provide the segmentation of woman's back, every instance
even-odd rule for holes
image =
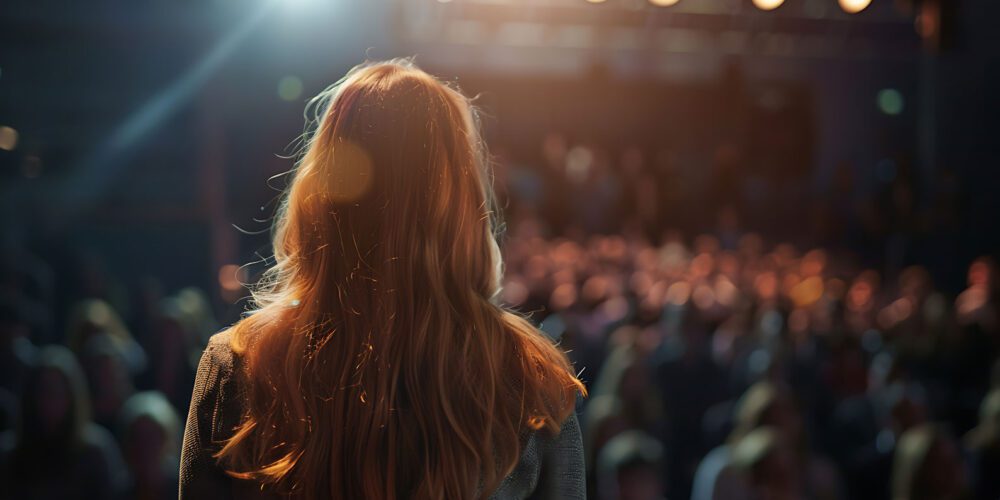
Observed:
[[[184,452],[181,467],[181,498],[279,498],[276,494],[263,492],[257,483],[232,479],[217,462],[214,456],[239,423],[243,411],[239,394],[239,381],[234,375],[239,369],[239,358],[229,346],[231,335],[226,331],[212,337],[200,363],[183,443]],[[542,498],[585,498],[583,451],[579,425],[574,412],[562,424],[558,436],[547,436],[543,433],[531,432],[526,437],[521,457],[514,471],[508,475],[490,498],[501,499]]]
[[[501,266],[485,156],[472,108],[461,94],[404,61],[361,66],[318,100],[317,125],[294,172],[273,228],[275,263],[255,290],[255,311],[213,340],[199,371],[185,442],[182,493],[200,487],[200,473],[243,480],[233,484],[304,498],[483,498],[495,490],[513,498],[531,491],[536,480],[572,491],[566,480],[583,479],[573,405],[582,388],[563,354],[524,319],[495,305]]]

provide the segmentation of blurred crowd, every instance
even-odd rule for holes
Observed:
[[[524,218],[505,236],[506,272],[503,301],[531,317],[568,352],[591,394],[580,406],[592,499],[629,499],[997,499],[1000,495],[1000,337],[996,267],[990,258],[977,259],[968,267],[967,288],[954,298],[936,290],[925,268],[909,267],[890,280],[835,253],[817,249],[802,252],[788,244],[769,245],[753,232],[730,239],[707,233],[688,241],[669,231],[657,245],[640,236],[546,237],[544,224]],[[180,438],[199,353],[218,325],[206,294],[191,287],[165,297],[153,286],[132,295],[132,303],[114,305],[114,292],[76,300],[63,315],[52,312],[54,276],[37,258],[2,267],[0,303],[0,498],[176,498]]]
[[[177,498],[179,459],[183,423],[201,350],[217,326],[208,298],[199,289],[186,288],[171,296],[164,296],[152,281],[125,300],[104,285],[106,276],[84,273],[83,285],[69,293],[77,297],[66,310],[58,309],[69,280],[59,278],[46,263],[25,252],[6,249],[0,267],[0,499],[173,499]]]
[[[506,270],[502,301],[530,317],[568,352],[591,394],[580,402],[591,499],[781,500],[798,499],[1000,499],[1000,301],[996,266],[989,256],[956,264],[944,246],[923,242],[924,255],[913,251],[922,236],[945,240],[956,231],[952,184],[941,182],[935,196],[924,196],[905,163],[886,165],[881,184],[861,197],[848,169],[838,174],[820,210],[796,214],[797,206],[809,206],[798,179],[737,178],[740,148],[719,147],[711,169],[686,172],[669,152],[646,156],[639,147],[627,147],[617,162],[604,149],[572,146],[555,134],[544,141],[540,160],[499,164],[496,183],[511,224],[503,236]],[[209,336],[221,326],[219,305],[196,287],[165,294],[155,278],[119,280],[93,254],[69,263],[57,252],[44,259],[9,244],[0,250],[0,498],[175,499],[181,436],[197,362]],[[967,278],[960,294],[932,278],[964,265]],[[769,220],[765,237],[740,228],[760,226]],[[877,255],[856,251],[864,239]],[[821,245],[809,249],[788,233]]]
[[[908,266],[891,279],[853,264],[853,259],[819,249],[801,251],[788,244],[768,245],[757,234],[705,234],[688,241],[668,231],[656,245],[639,235],[590,236],[576,239],[545,237],[545,225],[526,218],[507,237],[504,300],[539,322],[543,331],[560,341],[589,387],[590,397],[581,404],[592,498],[607,499],[945,499],[1000,498],[1000,337],[995,263],[986,257],[968,267],[968,287],[955,298],[936,291],[926,268]]]
[[[500,145],[495,151],[497,162],[495,185],[509,220],[538,219],[548,235],[567,235],[577,239],[590,234],[631,234],[658,242],[666,231],[676,230],[691,236],[712,228],[726,246],[732,246],[743,229],[752,228],[774,240],[852,253],[858,262],[895,275],[910,263],[921,262],[950,289],[959,288],[963,254],[976,252],[985,245],[970,244],[980,227],[968,227],[979,214],[960,199],[964,187],[954,172],[942,167],[926,173],[917,168],[907,154],[893,149],[874,153],[872,162],[841,162],[824,174],[797,166],[812,164],[794,155],[763,154],[756,145],[732,138],[705,139],[701,144],[680,145],[660,136],[648,141],[594,141],[550,131],[539,144],[530,141],[520,148]]]

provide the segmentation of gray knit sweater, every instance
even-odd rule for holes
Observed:
[[[180,471],[180,499],[251,499],[275,497],[261,491],[258,485],[228,477],[211,456],[219,449],[218,444],[230,436],[243,414],[233,365],[239,361],[229,346],[229,333],[223,332],[212,337],[200,361],[184,434]],[[558,436],[549,437],[537,432],[530,435],[519,462],[515,469],[492,495],[492,499],[585,499],[585,472],[581,435],[576,415],[571,413]]]

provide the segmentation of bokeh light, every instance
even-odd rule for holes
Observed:
[[[336,145],[333,150],[333,160],[326,187],[332,201],[336,203],[352,203],[361,199],[370,189],[373,179],[373,170],[370,157],[363,149],[350,142],[345,141]]]
[[[278,88],[278,94],[281,99],[287,101],[291,101],[297,99],[302,95],[304,86],[302,80],[296,76],[289,75],[284,77],[279,81]]]
[[[7,126],[0,126],[0,149],[8,151],[11,151],[15,149],[17,145],[19,136],[18,132],[14,128]]]
[[[872,0],[839,0],[840,7],[846,12],[850,14],[858,13],[866,9],[870,5]]]
[[[759,9],[767,11],[776,9],[784,3],[784,0],[753,0],[754,5]]]
[[[648,0],[653,5],[661,7],[666,7],[671,6],[677,4],[680,0]]]
[[[878,91],[877,100],[878,108],[884,113],[888,115],[898,115],[904,110],[904,100],[902,95],[898,90],[889,88]]]
[[[218,274],[219,285],[224,291],[233,292],[241,290],[244,286],[243,283],[247,278],[245,268],[235,264],[227,264],[220,267]]]

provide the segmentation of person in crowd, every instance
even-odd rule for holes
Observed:
[[[66,344],[72,352],[79,355],[91,337],[99,334],[108,336],[127,364],[130,374],[137,374],[146,369],[146,356],[140,345],[134,340],[117,311],[106,301],[98,299],[86,299],[76,304],[69,316],[66,339]]]
[[[123,491],[127,476],[120,453],[112,435],[92,421],[84,376],[72,353],[64,347],[48,346],[41,349],[36,363],[29,372],[21,393],[21,413],[15,430],[4,433],[0,439],[0,498],[18,498],[43,500],[98,499],[117,499]]]
[[[934,424],[925,424],[908,429],[900,438],[895,450],[892,472],[892,481],[891,496],[892,500],[961,500],[969,498],[963,462],[958,446],[946,432]]]
[[[741,492],[746,486],[746,477],[736,463],[736,448],[744,438],[758,428],[766,427],[777,429],[783,444],[791,454],[791,459],[797,468],[796,476],[796,494],[811,498],[842,499],[842,488],[838,473],[831,462],[810,448],[801,416],[792,400],[789,389],[768,381],[762,381],[750,387],[739,401],[734,418],[734,428],[726,443],[710,451],[701,462],[695,473],[691,499],[698,500],[741,498]]]
[[[964,444],[970,455],[971,482],[977,498],[983,500],[1000,498],[1000,436],[1000,386],[991,390],[984,399],[981,405],[979,425],[964,436]]]
[[[890,480],[895,450],[900,438],[907,430],[926,423],[927,417],[927,407],[926,398],[920,385],[912,382],[897,382],[883,391],[878,402],[876,420],[880,425],[877,432],[870,436],[868,443],[851,451],[843,462],[846,473],[850,479],[848,485],[851,497],[861,500],[878,500],[888,498],[890,490]]]
[[[909,377],[898,356],[884,350],[874,356],[869,364],[867,388],[865,393],[841,400],[837,405],[830,423],[831,447],[835,457],[843,463],[861,448],[875,441],[878,434],[887,425],[889,414],[890,393],[898,391],[897,384],[904,384]]]
[[[122,353],[119,349],[114,338],[107,334],[99,333],[91,336],[83,347],[79,357],[81,365],[85,373],[89,391],[94,421],[108,430],[114,430],[123,404],[131,396],[135,389]]]
[[[214,323],[205,317],[203,298],[197,290],[188,288],[160,302],[159,316],[153,326],[154,335],[147,344],[157,355],[149,360],[145,386],[161,392],[177,408],[186,408],[189,401],[198,358],[214,329]]]
[[[599,500],[664,500],[667,489],[661,471],[664,458],[664,446],[655,438],[638,430],[630,430],[618,434],[604,445],[597,460],[597,476],[596,480]]]
[[[166,398],[160,393],[153,391],[136,393],[126,401],[119,416],[118,433],[124,457],[131,479],[126,491],[126,497],[137,500],[165,500],[177,498],[178,484],[178,468],[181,433],[181,421],[177,413]]]
[[[791,500],[810,497],[802,497],[802,478],[797,475],[800,471],[794,457],[794,453],[784,433],[778,428],[771,426],[763,426],[751,430],[736,441],[731,452],[732,483],[727,493],[716,497],[728,500]]]

